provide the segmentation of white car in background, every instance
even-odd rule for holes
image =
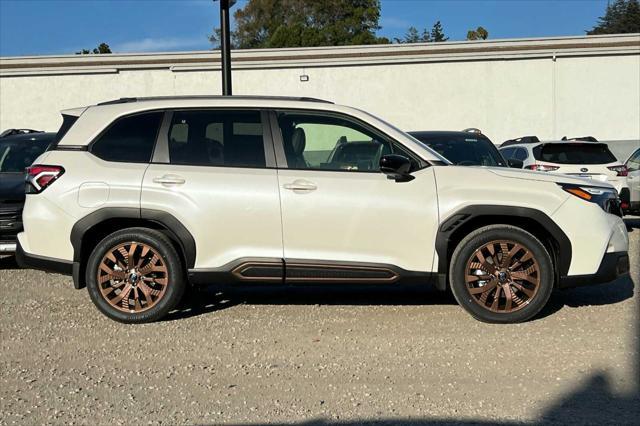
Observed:
[[[622,208],[626,211],[629,207],[629,187],[627,181],[628,170],[626,166],[614,156],[605,143],[598,142],[595,138],[589,137],[558,141],[541,142],[536,136],[527,136],[522,138],[506,141],[498,149],[507,160],[514,159],[523,161],[523,168],[536,171],[558,173],[600,182],[606,182],[612,185],[617,190],[622,202]]]
[[[628,170],[628,175],[627,179],[630,192],[629,211],[637,214],[640,213],[640,148],[638,148],[630,156],[625,163]]]

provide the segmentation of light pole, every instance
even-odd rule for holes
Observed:
[[[220,17],[221,39],[222,80],[222,94],[225,96],[232,96],[232,90],[231,66],[230,47],[230,18],[229,9],[235,4],[236,0],[213,0],[214,2],[219,1],[220,3]]]

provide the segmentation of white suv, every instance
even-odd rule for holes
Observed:
[[[319,100],[237,96],[125,99],[62,112],[64,120],[55,147],[42,155],[28,171],[27,197],[24,212],[24,232],[18,235],[17,261],[29,267],[72,274],[76,288],[88,287],[89,295],[100,311],[119,322],[140,323],[158,319],[176,307],[186,286],[211,283],[234,285],[344,285],[353,283],[377,285],[434,285],[441,290],[451,289],[458,302],[478,320],[502,323],[525,321],[539,312],[555,287],[607,282],[628,272],[628,237],[614,189],[605,183],[513,169],[456,167],[406,133],[365,112]]]
[[[535,137],[531,136],[505,142],[500,147],[500,151],[507,160],[517,159],[523,162],[523,168],[543,172],[560,173],[596,181],[610,183],[619,193],[623,203],[623,209],[627,209],[629,201],[629,187],[627,181],[628,170],[626,166],[614,156],[605,143],[599,143],[592,137],[559,141],[541,142]]]

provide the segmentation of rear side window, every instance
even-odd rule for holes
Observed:
[[[500,150],[503,155],[506,159],[512,159],[514,158],[515,148],[506,148],[501,150]]]
[[[229,111],[207,110],[195,110],[191,111],[174,111],[168,137],[169,154],[171,164],[204,166],[218,166],[260,168],[266,167],[265,151],[261,116],[259,111]]]
[[[537,146],[534,150],[534,157],[540,161],[562,164],[605,164],[612,163],[617,161],[616,157],[611,153],[606,144],[599,144],[587,143],[583,144],[577,143],[554,143]]]
[[[513,158],[523,161],[527,159],[528,155],[527,150],[523,148],[517,148],[516,150]]]
[[[163,112],[154,112],[139,114],[118,119],[91,145],[91,152],[98,157],[106,161],[140,163],[145,163],[150,161],[158,131],[163,116]]]

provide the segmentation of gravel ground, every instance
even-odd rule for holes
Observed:
[[[36,271],[18,270],[10,259],[0,259],[0,424],[256,424],[289,422],[313,425],[374,423],[381,424],[440,424],[477,423],[640,424],[639,300],[638,291],[640,259],[640,220],[630,220],[632,278],[605,285],[557,292],[541,316],[525,324],[504,326],[481,324],[462,311],[449,296],[430,291],[301,289],[219,292],[212,288],[195,295],[189,306],[163,322],[129,327],[106,319],[93,307],[85,290],[74,291],[70,278]]]

